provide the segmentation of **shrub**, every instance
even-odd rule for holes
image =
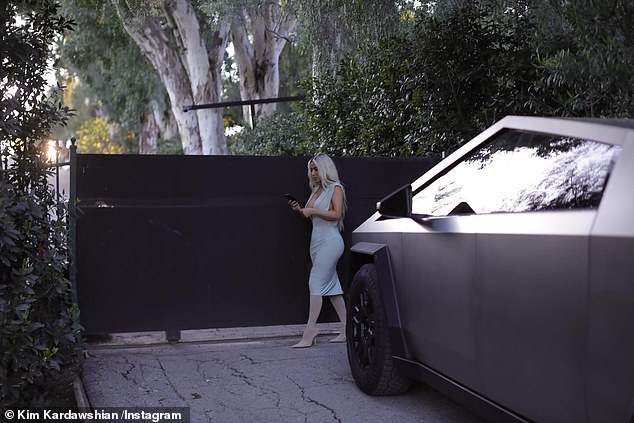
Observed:
[[[62,106],[57,93],[47,94],[44,75],[48,67],[49,47],[55,38],[72,25],[57,13],[59,7],[53,0],[2,2],[0,6],[0,48],[3,53],[3,62],[0,68],[0,115],[0,276],[0,407],[46,405],[46,386],[62,372],[73,368],[81,357],[81,340],[77,306],[72,304],[68,272],[68,258],[66,213],[47,181],[47,167],[44,151],[46,137],[53,126],[65,124],[70,111]]]
[[[306,126],[313,135],[324,142],[324,150],[336,154],[393,156],[438,155],[451,152],[483,129],[507,114],[526,112],[525,99],[527,82],[535,72],[531,64],[530,37],[532,26],[526,17],[514,15],[496,15],[491,11],[472,5],[456,9],[446,16],[419,15],[410,32],[385,39],[362,63],[348,56],[342,60],[335,76],[312,81],[307,98],[314,100],[303,103]]]
[[[303,116],[297,112],[287,113],[278,113],[258,121],[255,129],[245,128],[239,133],[229,136],[227,140],[230,153],[236,155],[277,156],[292,156],[313,155],[318,145],[306,136],[303,126]]]

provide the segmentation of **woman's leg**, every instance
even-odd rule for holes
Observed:
[[[342,295],[330,296],[331,302],[338,316],[340,321],[343,325],[342,332],[335,338],[329,342],[346,342],[346,308],[344,300]]]
[[[309,310],[309,315],[307,324],[303,333],[301,341],[292,347],[297,348],[309,347],[313,345],[315,337],[317,336],[318,332],[316,325],[321,309],[323,301],[322,296],[316,295],[310,295]]]

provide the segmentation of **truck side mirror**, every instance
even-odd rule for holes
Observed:
[[[377,203],[377,211],[384,217],[398,218],[411,217],[412,211],[412,190],[411,185],[408,184],[393,192],[385,197]]]

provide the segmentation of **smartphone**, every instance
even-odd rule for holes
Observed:
[[[293,195],[289,193],[286,193],[282,195],[289,201],[293,202],[293,201],[298,203],[299,205],[299,202]]]

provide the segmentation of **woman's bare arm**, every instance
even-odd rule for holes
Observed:
[[[336,186],[333,193],[329,210],[323,210],[315,208],[304,208],[299,211],[306,217],[317,216],[326,220],[332,221],[336,221],[342,218],[343,212],[343,190],[340,186]]]

